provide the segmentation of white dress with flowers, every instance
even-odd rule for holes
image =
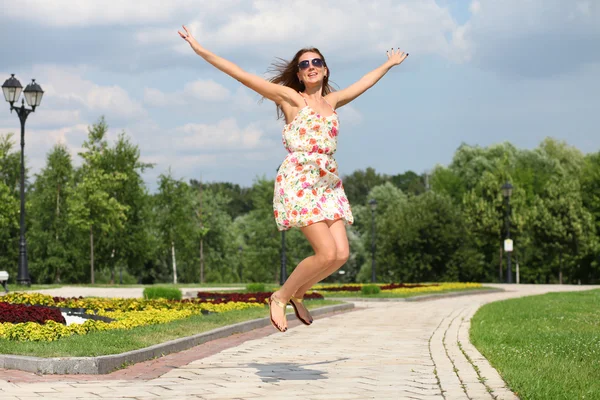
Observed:
[[[353,216],[338,173],[337,161],[332,157],[336,150],[339,121],[336,111],[330,116],[321,116],[309,107],[305,100],[306,105],[290,123],[284,126],[282,137],[284,146],[289,153],[279,168],[275,182],[273,203],[275,219],[279,230],[283,231],[293,227],[304,227],[319,221],[343,219],[349,224],[353,224]]]

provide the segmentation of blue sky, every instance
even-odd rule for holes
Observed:
[[[385,61],[386,48],[399,47],[411,55],[359,99],[339,110],[341,125],[337,157],[342,174],[372,166],[380,173],[424,172],[439,164],[448,164],[460,143],[484,146],[509,140],[520,148],[534,148],[547,136],[563,140],[587,153],[600,150],[599,124],[600,62],[600,3],[590,0],[464,0],[408,0],[404,1],[306,0],[299,2],[268,0],[184,0],[132,2],[114,1],[24,0],[4,3],[0,23],[0,81],[15,73],[24,86],[34,77],[46,92],[41,106],[27,121],[26,153],[28,165],[34,173],[44,166],[45,156],[56,142],[66,143],[79,165],[78,151],[86,137],[87,127],[104,114],[110,127],[110,140],[124,130],[141,149],[143,160],[157,164],[143,177],[152,190],[158,176],[170,167],[177,178],[228,181],[250,186],[257,176],[273,177],[285,154],[281,141],[282,121],[276,121],[275,106],[207,64],[176,34],[182,23],[188,26],[203,46],[253,72],[263,76],[276,57],[290,59],[300,47],[316,46],[325,54],[334,82],[342,89]],[[18,118],[6,109],[0,113],[0,133],[19,132]]]

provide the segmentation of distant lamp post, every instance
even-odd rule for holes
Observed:
[[[375,237],[376,239],[375,222],[375,213],[377,206],[377,201],[374,199],[370,199],[369,204],[371,209],[372,219],[372,242],[371,246],[372,258],[372,271],[371,282],[374,283],[376,282],[376,265],[375,256],[376,244]]]
[[[28,84],[23,92],[25,98],[20,107],[13,104],[19,100],[22,89],[21,84],[12,73],[10,78],[6,80],[2,86],[3,93],[6,100],[10,105],[11,112],[15,110],[19,118],[21,125],[21,158],[20,181],[20,227],[19,260],[17,282],[20,285],[25,285],[30,286],[31,282],[28,270],[25,231],[25,192],[24,187],[25,183],[24,148],[25,123],[27,118],[30,113],[35,111],[35,108],[39,106],[44,92],[34,79]],[[25,99],[31,110],[25,107]]]
[[[504,250],[507,255],[507,279],[506,283],[512,284],[511,254],[513,250],[513,243],[510,237],[510,198],[512,194],[513,186],[507,181],[502,187],[502,193],[504,197],[506,204],[505,224],[506,230],[506,237],[504,243]]]
[[[240,283],[244,282],[243,281],[243,257],[242,259],[243,253],[243,246],[240,245],[238,248],[239,255],[240,259],[239,270],[238,276],[239,274]]]
[[[281,259],[280,280],[280,285],[283,285],[287,279],[286,257],[285,235],[285,230],[281,232]]]

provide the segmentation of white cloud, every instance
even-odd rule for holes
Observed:
[[[424,54],[432,53],[448,55],[451,51],[447,36],[458,27],[448,9],[440,6],[433,0],[408,0],[401,3],[391,0],[380,0],[371,4],[360,0],[341,0],[324,2],[320,0],[305,0],[301,2],[290,2],[274,0],[256,0],[243,3],[231,2],[222,5],[218,20],[214,14],[196,13],[191,9],[185,23],[199,42],[214,51],[234,51],[270,59],[274,54],[289,57],[293,54],[276,54],[282,51],[313,45],[352,58],[359,54],[383,54],[389,47],[400,47]],[[168,28],[144,28],[136,34],[137,41],[142,44],[165,45],[195,57],[188,44],[181,40],[175,32],[178,27]]]
[[[502,1],[490,0],[473,0],[470,6],[471,17],[468,22],[454,30],[452,43],[457,51],[456,58],[466,61],[472,61],[477,65],[507,74],[537,77],[558,74],[576,70],[586,64],[600,61],[600,52],[590,50],[600,39],[600,3],[588,1],[540,0],[506,0]]]
[[[68,67],[52,65],[39,65],[33,67],[33,73],[45,92],[39,111],[44,109],[55,110],[64,115],[69,115],[86,118],[80,114],[83,112],[95,119],[100,115],[106,115],[107,119],[123,121],[132,120],[145,117],[148,113],[139,102],[131,98],[126,90],[117,85],[105,86],[99,85],[83,77],[87,71],[88,67]]]
[[[45,25],[62,26],[83,26],[113,24],[133,24],[159,22],[167,20],[177,14],[183,14],[184,10],[198,4],[196,1],[190,0],[165,1],[159,0],[146,0],[142,3],[132,1],[110,0],[94,0],[84,1],[62,0],[21,0],[17,2],[3,2],[3,13],[12,18],[23,20],[31,20]]]
[[[221,85],[211,80],[196,80],[185,85],[184,90],[185,94],[193,98],[206,101],[223,101],[228,99],[230,95],[230,91]]]
[[[211,151],[223,149],[236,150],[247,150],[262,147],[265,145],[264,132],[255,125],[251,124],[244,128],[240,128],[234,119],[225,119],[214,125],[200,124],[187,124],[177,129],[179,136],[184,136],[178,141],[177,147],[182,150],[190,150]],[[271,139],[266,142],[272,143]]]
[[[154,88],[144,88],[144,102],[150,106],[159,107],[172,107],[185,105],[198,100],[209,102],[220,102],[228,100],[231,95],[228,89],[221,85],[211,80],[198,80],[187,83],[182,90],[170,93],[166,93]]]

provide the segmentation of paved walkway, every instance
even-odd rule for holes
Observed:
[[[584,290],[598,287],[535,285],[510,285],[507,291],[418,302],[359,302],[357,310],[317,320],[309,327],[295,325],[283,335],[270,327],[224,341],[210,351],[202,353],[203,346],[157,360],[164,367],[159,373],[128,375],[128,369],[102,377],[54,376],[39,377],[29,373],[0,370],[0,396],[2,400],[51,398],[56,399],[121,399],[125,398],[146,399],[328,399],[516,399],[496,372],[468,341],[469,319],[481,305],[493,301],[552,291]]]

